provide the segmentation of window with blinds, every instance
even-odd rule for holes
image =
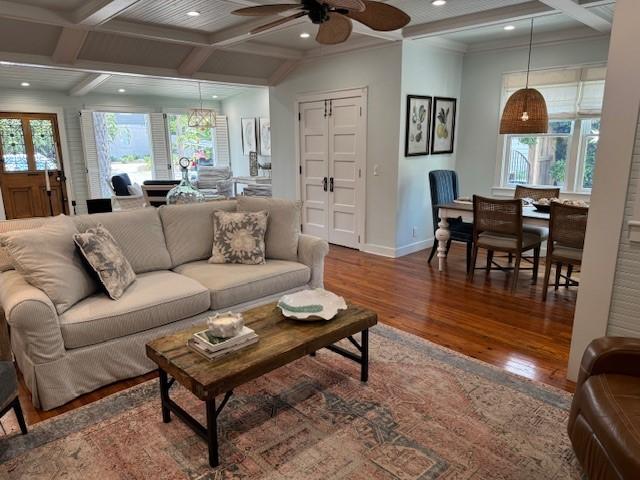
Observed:
[[[543,135],[505,135],[503,139],[499,175],[502,187],[511,187],[517,184],[525,184],[543,186],[560,186],[564,192],[590,192],[597,153],[600,125],[600,118],[604,94],[606,66],[589,66],[584,67],[556,69],[530,72],[529,85],[541,92],[546,101],[550,120],[548,133]],[[502,108],[511,95],[526,85],[526,72],[503,74],[502,97]]]

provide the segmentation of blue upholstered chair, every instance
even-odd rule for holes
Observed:
[[[439,220],[438,213],[438,205],[443,205],[451,203],[458,197],[458,180],[456,172],[451,170],[434,170],[429,173],[429,179],[431,199],[433,223],[434,234],[438,227]],[[473,241],[473,224],[467,222],[463,222],[461,218],[455,219],[448,219],[450,234],[450,239],[447,245],[447,253],[450,247],[451,241],[466,242],[466,264],[468,273],[470,266]],[[438,240],[434,238],[434,243],[428,261],[431,262],[437,251],[438,245]]]
[[[7,328],[4,319],[0,318],[0,418],[13,408],[18,420],[20,428],[23,434],[27,434],[27,428],[19,401],[18,394],[18,383],[15,369],[12,360]]]

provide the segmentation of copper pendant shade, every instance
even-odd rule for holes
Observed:
[[[533,36],[533,19],[531,19],[531,30],[529,48],[529,58],[528,62],[526,87],[515,92],[507,101],[502,115],[500,127],[500,134],[538,134],[547,133],[549,120],[546,102],[542,94],[537,90],[529,87],[529,77],[531,62],[531,56]]]

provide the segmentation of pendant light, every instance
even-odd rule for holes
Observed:
[[[517,91],[508,99],[502,115],[500,127],[500,134],[539,134],[548,132],[548,114],[546,102],[542,94],[537,90],[529,87],[529,79],[531,67],[531,58],[533,38],[533,17],[531,23],[528,64],[525,88]]]
[[[188,118],[188,127],[199,128],[202,130],[210,129],[215,127],[215,112],[211,109],[204,109],[203,104],[200,81],[198,83],[198,87],[200,103],[200,108],[194,108],[189,111]]]

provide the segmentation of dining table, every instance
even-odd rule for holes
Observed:
[[[473,205],[471,201],[456,200],[452,203],[447,204],[437,205],[439,221],[435,236],[438,241],[438,247],[437,251],[439,271],[443,271],[446,265],[447,251],[447,244],[450,237],[449,223],[447,219],[460,218],[466,222],[473,223],[474,216],[473,209]],[[538,211],[533,205],[529,206],[525,205],[523,208],[523,226],[529,225],[536,226],[549,227],[550,214],[545,212]]]

